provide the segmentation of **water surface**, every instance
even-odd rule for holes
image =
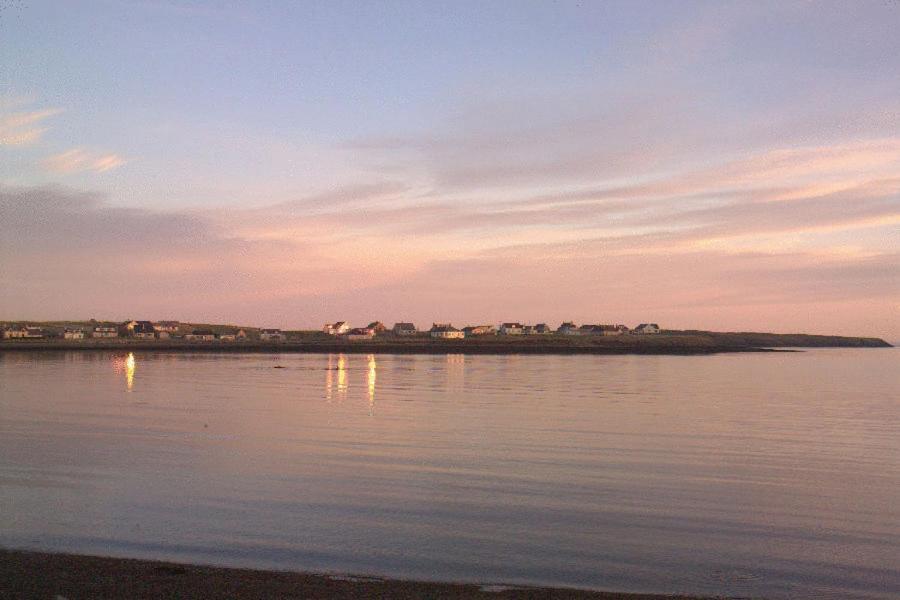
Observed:
[[[622,590],[813,598],[897,598],[900,589],[900,352],[892,349],[828,350],[794,353],[694,356],[567,356],[237,355],[81,352],[0,354],[0,545],[6,546],[282,569],[368,573],[424,579],[548,584]]]

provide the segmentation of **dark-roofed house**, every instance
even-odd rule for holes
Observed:
[[[464,332],[454,327],[449,323],[441,324],[435,322],[429,332],[430,336],[433,338],[448,339],[463,339],[465,336]]]
[[[557,333],[564,335],[580,335],[579,328],[572,322],[563,322],[557,330]]]
[[[417,329],[413,323],[403,322],[398,322],[393,325],[392,331],[394,335],[403,336],[415,335],[417,333]]]
[[[153,325],[150,321],[136,321],[134,324],[129,326],[133,337],[139,339],[156,339],[156,331]]]
[[[656,334],[660,333],[660,329],[657,323],[643,323],[634,328],[633,333],[638,334]]]
[[[380,334],[385,332],[387,328],[381,321],[376,321],[369,324],[365,329],[370,329],[376,334]]]
[[[347,339],[352,341],[361,340],[370,340],[374,338],[375,334],[374,329],[370,328],[355,328],[350,330],[347,334]]]
[[[521,323],[514,322],[500,324],[499,333],[502,335],[522,335],[524,332],[524,327]]]
[[[540,323],[535,325],[533,331],[534,334],[541,334],[539,335],[548,334],[552,334],[553,330],[545,323]]]

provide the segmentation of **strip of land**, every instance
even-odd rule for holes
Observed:
[[[415,599],[508,599],[634,600],[699,600],[699,597],[616,593],[572,589],[421,582],[378,578],[224,568],[142,560],[11,550],[0,550],[0,599],[38,598],[76,600],[84,598],[131,599],[157,599],[164,598],[197,599],[226,598],[239,599],[352,599],[369,598],[410,600]]]
[[[300,332],[278,342],[254,340],[232,341],[197,341],[181,339],[142,340],[131,338],[64,340],[58,338],[9,340],[0,341],[0,352],[22,350],[33,351],[87,350],[188,352],[313,353],[417,354],[461,353],[466,354],[622,354],[689,355],[735,352],[767,352],[790,348],[883,348],[892,346],[880,338],[765,333],[728,333],[697,331],[668,331],[658,335],[578,336],[557,335],[507,336],[490,335],[459,339],[437,339],[426,336],[377,336],[371,340],[353,341],[345,338],[321,334]]]

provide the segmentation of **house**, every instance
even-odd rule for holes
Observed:
[[[21,326],[16,327],[10,327],[3,332],[3,337],[6,339],[37,339],[46,337],[44,332],[40,327]]]
[[[643,323],[636,326],[632,332],[636,334],[660,334],[660,329],[657,323]]]
[[[343,335],[350,331],[350,325],[344,321],[340,321],[332,324],[325,324],[323,328],[323,332],[330,335]]]
[[[282,341],[286,338],[280,329],[260,329],[260,340],[265,341]]]
[[[170,334],[177,333],[180,325],[179,321],[160,321],[154,324],[155,330],[158,332],[164,332]]]
[[[67,340],[71,340],[84,339],[85,335],[84,331],[81,329],[72,329],[66,328],[63,333],[63,337]]]
[[[232,342],[236,341],[236,334],[222,334],[219,336],[219,340],[223,342]]]
[[[159,339],[169,339],[171,336],[170,332],[166,331],[156,331],[156,337]]]
[[[539,335],[552,334],[553,330],[545,323],[540,323],[534,326],[533,333]]]
[[[380,334],[385,332],[387,328],[381,321],[376,321],[369,324],[366,329],[370,329],[373,330],[374,334]]]
[[[519,323],[502,323],[499,329],[499,333],[502,335],[522,335],[524,332],[524,326]]]
[[[564,335],[580,335],[579,328],[572,322],[564,322],[557,329],[557,333]]]
[[[462,339],[466,336],[463,331],[457,329],[450,324],[442,324],[434,323],[429,332],[432,338],[449,339]]]
[[[246,332],[244,329],[240,329],[235,333],[236,340],[244,340],[248,337]]]
[[[117,338],[119,335],[118,328],[114,327],[109,327],[102,326],[98,327],[95,327],[92,333],[92,337],[97,338]]]
[[[413,323],[399,322],[394,324],[392,331],[394,335],[403,336],[415,335],[417,333],[417,329]]]
[[[530,325],[524,325],[522,329],[522,335],[532,335],[536,334],[534,326]]]
[[[496,328],[492,325],[480,325],[478,326],[468,326],[463,328],[463,330],[465,337],[470,337],[488,335],[496,335]]]
[[[156,339],[156,332],[153,324],[149,321],[138,321],[131,325],[126,325],[129,329],[133,337],[137,339]]]
[[[210,330],[200,329],[195,329],[189,334],[185,335],[185,339],[191,341],[213,341],[217,338],[214,332]]]
[[[347,334],[347,339],[352,341],[359,340],[370,340],[374,338],[375,334],[375,330],[372,328],[355,328],[350,330]]]

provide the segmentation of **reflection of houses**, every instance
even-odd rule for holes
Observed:
[[[357,340],[370,340],[374,338],[375,334],[374,329],[370,328],[357,328],[349,330],[347,334],[347,338],[352,341]]]
[[[564,335],[579,335],[579,328],[572,322],[563,322],[557,330],[557,333]]]
[[[156,332],[152,323],[148,321],[137,321],[132,325],[128,325],[129,328],[133,337],[137,339],[156,339]]]
[[[374,334],[380,334],[385,332],[387,328],[381,321],[376,321],[369,324],[366,328],[372,330]]]
[[[347,322],[343,321],[339,321],[332,324],[325,324],[323,328],[323,332],[330,335],[343,335],[350,331],[350,326]]]
[[[92,333],[92,337],[97,338],[117,338],[119,334],[117,327],[109,327],[101,326],[94,329]]]
[[[185,335],[185,339],[191,341],[213,341],[217,338],[214,332],[210,330],[199,329],[195,329],[189,334]]]
[[[457,329],[450,324],[442,324],[434,323],[432,327],[429,331],[431,338],[450,339],[462,339],[465,335],[463,331]]]
[[[402,322],[398,322],[393,326],[392,331],[395,335],[402,336],[414,335],[417,333],[417,329],[413,323]]]
[[[499,329],[499,333],[502,335],[522,335],[524,332],[524,326],[519,323],[502,323]]]
[[[265,341],[282,341],[286,338],[280,329],[260,329],[260,340]]]
[[[643,323],[634,328],[633,333],[640,334],[660,334],[660,329],[657,323]]]
[[[37,339],[45,337],[45,335],[42,329],[38,327],[22,326],[14,327],[6,329],[3,333],[3,337],[6,339]]]
[[[487,335],[492,335],[496,334],[496,328],[492,325],[480,325],[478,326],[468,326],[463,328],[463,330],[465,337],[473,337]]]
[[[69,340],[75,340],[84,339],[85,335],[84,331],[81,329],[72,329],[66,328],[63,333],[63,338]]]

